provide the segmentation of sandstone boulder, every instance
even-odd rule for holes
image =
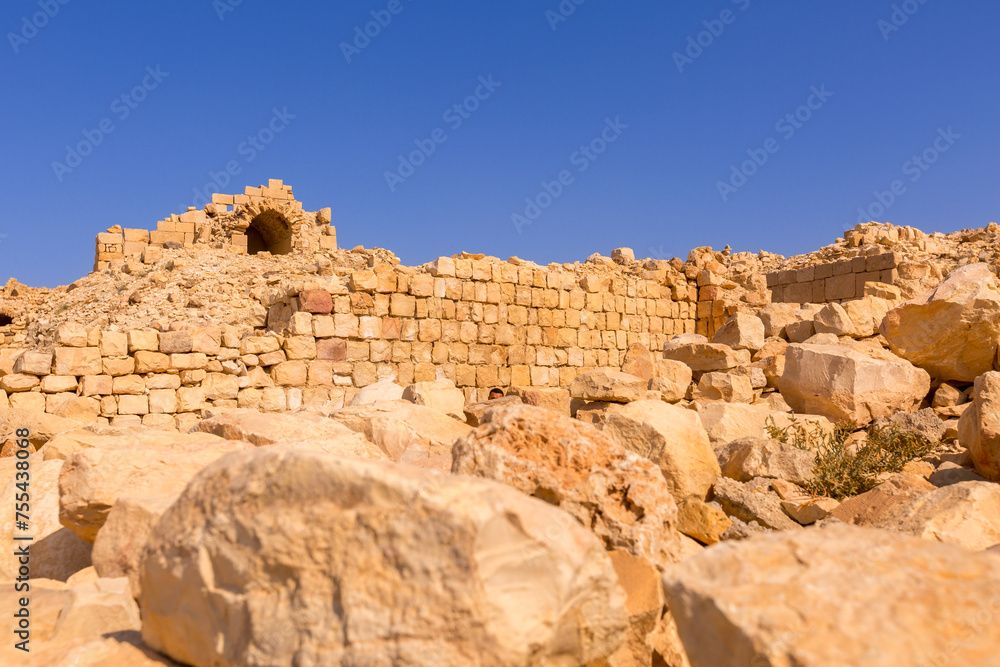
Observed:
[[[175,497],[195,474],[210,463],[227,453],[252,447],[243,441],[222,441],[213,444],[131,445],[80,450],[70,455],[62,465],[59,481],[59,521],[83,540],[93,543],[110,510],[119,497],[130,495],[144,497],[160,496]]]
[[[385,380],[373,383],[362,388],[354,395],[349,404],[351,406],[368,405],[379,401],[394,400],[400,400],[403,396],[404,388],[391,380]]]
[[[511,387],[507,396],[516,396],[520,398],[523,404],[544,408],[568,416],[572,415],[573,400],[567,388],[523,387]]]
[[[1000,482],[1000,372],[991,371],[977,378],[974,387],[972,404],[959,417],[958,434],[960,444],[968,449],[977,472],[987,479]]]
[[[816,334],[822,334],[826,333],[838,336],[853,336],[858,333],[851,318],[846,309],[841,304],[835,303],[829,303],[820,310],[815,316],[813,323]]]
[[[792,344],[788,346],[784,372],[777,384],[782,396],[796,412],[824,415],[834,421],[853,420],[860,425],[865,425],[876,419],[889,416],[898,410],[910,411],[917,407],[930,391],[930,377],[926,372],[887,351],[870,348],[863,351],[857,348],[835,345]]]
[[[293,414],[266,414],[250,409],[236,409],[201,421],[197,427],[198,431],[216,435],[227,440],[243,440],[258,446],[273,444],[283,441],[301,441],[316,438],[334,438],[350,434],[349,430],[336,421],[322,416],[304,412]]]
[[[501,485],[483,480],[432,474],[409,467],[339,458],[311,452],[262,448],[226,456],[199,474],[157,525],[142,564],[142,635],[146,644],[186,664],[204,665],[284,664],[293,656],[304,664],[354,664],[467,665],[584,664],[610,656],[625,641],[625,597],[601,542],[560,510]],[[241,619],[239,634],[232,631],[234,619]]]
[[[621,446],[590,425],[533,406],[496,407],[488,412],[482,425],[454,444],[452,473],[482,477],[507,484],[530,496],[542,499],[570,514],[600,537],[609,549],[622,548],[664,566],[679,559],[676,504],[660,471],[652,462]]]
[[[380,402],[371,405],[345,408],[332,413],[332,419],[375,444],[392,461],[411,464],[439,462],[441,469],[449,470],[451,466],[451,450],[456,440],[470,432],[472,428],[465,420],[460,421],[431,408],[401,400]]]
[[[988,665],[996,661],[996,646],[1000,639],[1000,626],[990,621],[1000,597],[1000,577],[995,556],[972,553],[950,545],[934,544],[905,535],[836,525],[823,528],[781,533],[718,545],[682,562],[664,575],[665,591],[686,651],[694,667],[741,667],[763,665],[897,667],[903,665]]]
[[[572,397],[589,401],[603,401],[623,403],[644,399],[648,382],[640,377],[609,368],[599,368],[577,375],[570,387],[570,393]]]
[[[483,416],[486,411],[492,408],[507,405],[515,405],[524,403],[519,396],[511,395],[485,401],[466,404],[464,408],[465,418],[466,423],[473,427],[480,425]]]
[[[685,398],[692,381],[693,373],[690,367],[681,362],[663,359],[656,363],[656,376],[649,381],[648,390],[659,391],[662,399],[666,402],[675,403]]]
[[[711,504],[695,499],[688,499],[679,506],[678,515],[680,532],[706,545],[711,545],[721,540],[723,535],[733,523],[718,504]]]
[[[620,372],[639,377],[648,382],[651,379],[657,375],[657,359],[649,350],[646,346],[640,343],[636,343],[629,346],[625,354]]]
[[[925,370],[937,379],[971,382],[980,375],[992,370],[1000,337],[1000,282],[986,264],[970,264],[957,269],[932,291],[896,307],[888,312],[880,330],[895,353]]]
[[[663,355],[664,359],[678,361],[687,365],[695,372],[724,371],[743,365],[749,365],[751,356],[749,350],[735,350],[726,345],[711,343],[699,343],[677,342],[677,339],[673,339],[664,346]]]
[[[125,631],[138,631],[141,626],[138,608],[129,590],[128,580],[124,578],[107,579],[102,578],[95,581],[81,584],[73,587],[54,627],[51,642],[65,642],[77,639],[93,639],[107,634]]]
[[[731,403],[750,403],[754,397],[753,385],[750,376],[746,374],[715,372],[710,372],[702,375],[697,386],[695,397],[711,400],[719,400]]]
[[[428,382],[421,382],[409,385],[404,390],[402,398],[415,404],[433,409],[460,420],[464,420],[464,413],[465,397],[463,392],[455,386],[454,382],[445,379]]]
[[[743,313],[737,313],[728,320],[716,332],[711,343],[726,345],[735,350],[748,350],[755,352],[763,347],[765,339],[765,327],[760,318],[755,315]]]
[[[873,526],[903,532],[926,539],[953,544],[975,551],[980,551],[1000,543],[1000,485],[988,482],[962,482],[940,488],[893,507],[886,511]]]
[[[772,491],[768,482],[763,479],[744,484],[725,477],[719,477],[713,488],[715,497],[726,514],[747,523],[756,522],[763,527],[775,530],[799,529],[801,526],[786,515],[781,506],[781,499]]]
[[[893,507],[906,504],[936,489],[930,482],[918,476],[906,473],[897,473],[871,490],[859,495],[845,500],[831,512],[831,516],[842,522],[862,526],[876,526]]]
[[[764,477],[781,479],[797,484],[807,483],[814,478],[813,468],[815,464],[816,454],[772,439],[743,438],[730,443],[717,452],[723,476],[742,482],[747,482],[756,477]]]
[[[29,535],[34,538],[30,544],[30,576],[64,581],[78,571],[91,565],[91,546],[59,522],[59,477],[63,461],[42,461],[39,455],[33,455],[30,461],[30,512],[29,531],[16,530],[14,509],[16,495],[24,491],[17,488],[16,470],[11,464],[9,473],[5,471],[3,479],[8,480],[0,493],[0,501],[10,510],[0,513],[0,540],[9,547],[0,551],[0,578],[13,581],[17,576],[19,563],[15,553],[14,535]]]
[[[649,459],[659,466],[675,499],[681,501],[689,498],[704,499],[720,472],[718,462],[711,447],[708,436],[696,413],[681,407],[657,401],[637,401],[609,415],[603,431],[621,446]]]

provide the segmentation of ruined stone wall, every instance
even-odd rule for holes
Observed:
[[[900,277],[898,269],[903,260],[902,254],[894,252],[856,257],[840,261],[773,272],[766,275],[767,285],[771,292],[771,302],[802,303],[817,303],[840,302],[863,297],[865,285],[869,283],[884,283],[897,286]]]
[[[158,222],[155,230],[113,227],[97,235],[94,271],[120,267],[129,260],[151,263],[159,260],[159,249],[172,247],[179,248],[205,244],[216,249],[242,254],[263,250],[281,253],[294,252],[311,252],[337,249],[335,228],[331,225],[331,211],[328,207],[312,213],[303,211],[302,203],[295,200],[291,187],[280,180],[271,179],[268,186],[246,187],[243,195],[213,194],[213,201],[201,210],[191,207],[185,213],[172,215]],[[251,237],[256,234],[262,247],[254,248]]]
[[[372,268],[323,278],[298,290],[271,293],[262,298],[259,314],[245,327],[176,323],[177,331],[109,331],[69,323],[58,328],[52,349],[31,350],[15,347],[0,348],[0,402],[72,416],[75,410],[99,415],[114,423],[185,427],[206,409],[254,407],[267,411],[294,409],[305,403],[349,402],[357,390],[384,378],[401,384],[447,378],[463,389],[470,400],[483,399],[490,388],[520,386],[556,387],[569,385],[579,372],[602,366],[619,366],[629,345],[639,342],[657,351],[670,336],[697,330],[697,288],[678,275],[671,279],[654,271],[638,276],[613,268],[570,270],[546,268],[494,259],[441,258],[421,268],[380,264]]]

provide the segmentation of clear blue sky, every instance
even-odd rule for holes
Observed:
[[[543,262],[582,260],[591,253],[630,245],[638,256],[682,256],[699,244],[794,254],[829,244],[897,183],[895,201],[876,219],[944,232],[997,220],[1000,86],[1000,2],[912,0],[895,4],[889,0],[715,0],[692,3],[533,0],[529,2],[394,0],[335,3],[239,0],[109,3],[60,0],[7,0],[0,11],[4,92],[0,273],[33,285],[64,285],[91,270],[94,234],[114,224],[145,228],[192,203],[195,193],[232,162],[240,171],[226,192],[281,177],[310,211],[331,205],[341,246],[388,247],[410,265],[462,250]],[[67,148],[97,138],[103,120],[112,130],[84,157],[67,156]],[[398,158],[418,150],[417,141],[435,148],[411,173]],[[354,40],[375,13],[387,26],[368,25],[375,38]],[[731,172],[755,155],[764,165],[746,164],[746,181]],[[529,224],[514,224],[513,214],[535,217]],[[926,151],[933,164],[911,162]],[[525,198],[549,206],[531,211]]]

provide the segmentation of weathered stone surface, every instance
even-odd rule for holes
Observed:
[[[540,664],[584,664],[610,655],[625,641],[626,599],[600,541],[561,511],[504,486],[482,480],[438,475],[400,466],[341,459],[316,453],[262,448],[225,457],[196,477],[156,527],[143,562],[141,604],[144,642],[184,663],[202,665],[279,664],[293,655],[315,664],[509,665]],[[232,619],[245,619],[244,632],[232,635]]]
[[[693,375],[691,368],[682,362],[662,359],[658,361],[656,367],[656,376],[649,381],[647,389],[660,392],[662,400],[672,403],[678,402],[686,397],[688,389],[691,384]]]
[[[402,398],[415,404],[428,407],[460,420],[464,420],[465,395],[451,380],[438,380],[429,382],[421,382],[409,385],[404,390]]]
[[[843,304],[846,311],[854,327],[854,337],[865,337],[877,334],[886,315],[894,304],[886,299],[870,295],[863,298],[849,301]]]
[[[658,569],[646,559],[623,550],[611,550],[609,554],[619,581],[627,596],[626,606],[629,617],[628,641],[609,659],[609,667],[636,667],[651,665],[653,647],[649,637],[657,628],[663,614],[664,600],[663,589]]]
[[[298,296],[300,310],[310,313],[327,314],[333,311],[333,303],[332,298],[329,292],[325,290],[302,290]]]
[[[129,590],[128,580],[124,578],[102,578],[95,581],[81,584],[73,587],[54,627],[51,642],[58,643],[72,641],[76,639],[92,639],[107,634],[125,631],[138,631],[141,626],[139,610]]]
[[[479,426],[482,422],[482,418],[485,412],[492,408],[507,405],[513,405],[522,404],[523,402],[519,396],[511,395],[480,402],[466,404],[464,408],[466,423],[473,427]]]
[[[765,306],[757,313],[764,326],[764,333],[766,338],[778,337],[779,338],[787,338],[786,329],[787,325],[801,319],[796,316],[796,312],[799,308],[798,304],[790,303],[770,303]]]
[[[745,667],[749,665],[843,666],[890,667],[931,664],[988,665],[995,661],[1000,625],[977,620],[993,617],[1000,594],[1000,580],[995,557],[883,531],[836,525],[721,544],[687,560],[664,575],[665,591],[687,653],[695,667]]]
[[[227,440],[243,440],[258,446],[273,444],[283,441],[301,441],[316,438],[335,438],[340,436],[349,435],[350,431],[336,421],[317,415],[303,412],[294,414],[266,414],[250,409],[238,409],[201,421],[197,427],[197,431],[214,434]]]
[[[34,539],[30,543],[30,572],[32,577],[46,578],[63,581],[91,564],[91,546],[59,523],[59,476],[63,461],[43,461],[36,454],[30,460],[30,531],[15,531],[15,498],[22,490],[17,488],[16,470],[13,465],[0,478],[7,480],[0,494],[0,499],[10,511],[0,513],[0,540],[9,547],[0,551],[0,578],[13,581],[17,576],[19,564],[15,551],[15,535],[29,535]]]
[[[124,496],[176,496],[193,476],[208,464],[227,453],[251,447],[247,443],[236,441],[222,441],[210,444],[188,444],[178,437],[179,442],[168,445],[131,444],[78,450],[70,455],[63,464],[59,480],[59,521],[83,540],[92,543],[118,498]]]
[[[724,325],[717,330],[711,343],[726,345],[735,350],[743,349],[755,352],[763,347],[765,339],[764,333],[765,329],[764,325],[760,318],[755,315],[743,313],[736,313]]]
[[[495,408],[486,413],[482,425],[454,444],[452,473],[483,477],[506,484],[564,510],[600,537],[609,549],[623,548],[663,566],[678,560],[677,507],[660,470],[648,460],[621,446],[591,426],[540,408],[522,405]]]
[[[524,404],[547,409],[567,416],[571,416],[572,398],[568,389],[562,388],[518,387],[512,387],[507,395],[519,396]]]
[[[151,650],[142,643],[140,633],[136,631],[125,631],[107,635],[76,639],[68,642],[48,642],[37,646],[33,637],[31,648],[31,662],[26,664],[48,667],[62,666],[83,667],[181,667],[178,663]],[[25,654],[17,649],[2,647],[0,651],[0,660],[9,659],[9,664],[19,664]]]
[[[813,468],[817,454],[771,439],[744,438],[730,443],[717,452],[723,476],[745,483],[756,477],[764,477],[781,479],[797,484],[804,484],[814,478]]]
[[[904,532],[926,539],[958,545],[970,550],[979,551],[1000,543],[1000,485],[984,482],[962,482],[940,488],[893,507],[886,511],[874,525],[875,527]]]
[[[45,376],[50,373],[53,361],[53,355],[49,352],[29,351],[20,355],[13,364],[13,374],[26,374],[38,376]]]
[[[889,417],[879,419],[877,423],[880,426],[890,427],[894,426],[905,432],[915,433],[925,438],[932,443],[939,443],[944,436],[946,429],[944,421],[937,416],[932,408],[926,408],[913,412],[898,412]]]
[[[657,375],[657,359],[649,350],[646,346],[639,343],[636,343],[629,346],[622,363],[621,372],[627,374],[639,377],[648,382]]]
[[[456,440],[470,432],[472,428],[464,421],[458,420],[431,408],[401,400],[378,402],[370,405],[350,407],[335,411],[331,416],[333,420],[375,444],[390,460],[402,463],[426,464],[446,470],[450,470],[452,463],[451,455],[452,447]]]
[[[621,409],[626,404],[621,403],[598,401],[586,403],[577,409],[574,417],[583,422],[602,428],[611,414]]]
[[[994,481],[1000,480],[1000,373],[991,371],[977,378],[974,386],[972,403],[963,413],[959,419],[958,434],[960,444],[968,449],[977,472],[987,479]]]
[[[899,305],[888,312],[880,330],[895,353],[922,368],[938,379],[971,382],[980,375],[992,370],[1000,337],[1000,282],[986,264],[970,264],[954,271],[932,291]]]
[[[897,505],[905,504],[930,492],[936,488],[925,479],[908,473],[898,473],[869,491],[844,501],[831,512],[831,516],[845,523],[863,526],[875,526],[887,512]]]
[[[926,372],[887,351],[873,348],[861,349],[837,345],[791,344],[787,348],[785,370],[777,384],[782,396],[796,412],[824,415],[834,421],[853,420],[860,425],[865,425],[878,418],[891,415],[898,410],[910,411],[919,405],[929,392],[930,378]]]
[[[576,376],[570,387],[570,393],[572,397],[590,401],[603,401],[625,403],[644,399],[647,387],[647,381],[637,376],[622,372],[612,368],[598,368]]]
[[[711,343],[677,343],[676,339],[670,341],[664,346],[663,355],[664,359],[679,361],[686,364],[695,372],[724,371],[743,365],[750,365],[750,352],[746,350],[735,350],[726,345]]]
[[[714,443],[727,443],[740,438],[767,438],[766,427],[768,418],[775,412],[768,407],[757,405],[717,403],[702,406],[697,414],[710,439]]]
[[[710,372],[702,375],[698,383],[695,396],[711,400],[720,400],[731,403],[749,403],[755,398],[751,379],[748,375],[735,373]]]
[[[838,507],[840,503],[834,499],[826,497],[810,498],[806,497],[781,500],[781,507],[791,518],[801,525],[806,526],[811,525],[828,517],[832,511]]]
[[[139,597],[140,591],[139,572],[142,554],[152,531],[164,513],[176,499],[183,487],[174,494],[131,496],[119,497],[112,506],[103,525],[97,533],[93,546],[92,559],[96,572],[102,577],[111,578],[124,577],[128,579],[132,596]]]
[[[400,400],[403,396],[404,388],[391,380],[385,380],[368,385],[360,389],[351,400],[349,405],[354,406],[366,405],[382,401],[387,401]]]
[[[763,527],[777,530],[799,529],[800,525],[789,518],[781,508],[781,501],[768,484],[759,482],[746,484],[721,476],[714,484],[714,495],[727,515],[737,518],[745,522],[755,521]]]
[[[695,499],[689,499],[680,504],[678,512],[678,528],[680,532],[695,539],[704,544],[711,545],[721,540],[723,535],[733,523],[719,506]]]
[[[704,499],[720,472],[719,466],[706,433],[696,413],[681,407],[657,401],[644,400],[632,403],[608,416],[604,432],[621,446],[649,459],[659,466],[674,498],[680,501],[690,498]]]
[[[817,312],[813,320],[814,329],[817,334],[829,333],[838,336],[856,336],[857,331],[851,318],[844,306],[837,303],[829,303]]]

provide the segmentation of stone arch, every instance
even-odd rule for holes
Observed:
[[[232,219],[223,223],[223,234],[227,236],[237,232],[245,234],[247,238],[247,254],[255,254],[266,251],[276,255],[291,253],[298,245],[297,240],[301,235],[307,221],[301,209],[289,206],[287,202],[278,202],[270,200],[262,203],[235,206]]]
[[[281,255],[290,253],[292,249],[292,228],[288,221],[279,212],[269,208],[252,218],[246,230],[246,234],[248,238],[248,254],[254,255],[265,250],[273,255]]]

